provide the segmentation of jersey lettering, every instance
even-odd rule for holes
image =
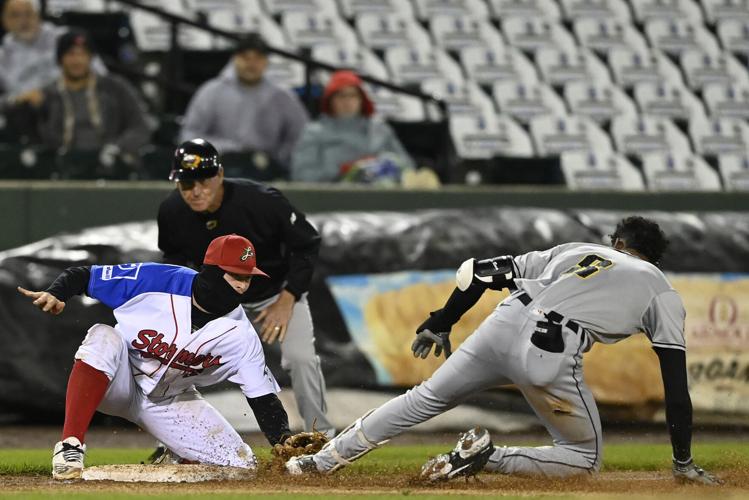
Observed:
[[[185,372],[184,377],[193,376],[201,373],[205,369],[213,367],[221,364],[221,355],[214,356],[210,353],[199,355],[186,349],[181,349],[177,354],[177,346],[173,343],[167,343],[163,341],[164,335],[152,329],[144,329],[137,334],[137,338],[131,342],[132,347],[139,351],[142,357],[147,358],[156,359],[163,365],[169,365],[169,368],[174,368]]]
[[[613,266],[613,262],[594,254],[589,254],[579,261],[577,265],[570,268],[561,274],[573,274],[581,279],[587,279],[599,272],[599,271],[607,269]]]

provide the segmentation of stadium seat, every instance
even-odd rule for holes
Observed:
[[[610,83],[609,73],[605,65],[593,54],[586,49],[568,51],[555,48],[545,48],[539,50],[536,56],[536,63],[543,81],[555,87],[561,87],[572,81],[593,81],[601,83]]]
[[[731,52],[745,57],[749,57],[749,21],[729,20],[719,22],[717,29],[718,36],[724,49]]]
[[[645,52],[640,52],[626,48],[614,48],[609,52],[608,57],[609,64],[615,83],[621,87],[629,89],[640,83],[646,82],[653,83],[665,82],[679,86],[683,84],[680,70],[670,59],[657,50]]]
[[[195,13],[186,10],[187,5],[185,4],[184,0],[140,0],[140,4],[161,9],[169,13],[180,15],[187,15],[187,17],[191,17]],[[133,13],[141,9],[132,9]]]
[[[732,83],[749,84],[749,76],[745,66],[739,63],[733,55],[726,53],[714,56],[698,50],[689,50],[682,52],[680,59],[687,83],[695,91],[702,90],[705,85],[712,83],[719,83],[728,85]]]
[[[705,11],[706,21],[710,24],[715,24],[724,20],[736,20],[749,21],[749,4],[744,0],[702,0],[703,7]]]
[[[265,14],[260,4],[260,0],[183,0],[184,7],[186,12],[193,13],[201,12],[208,15],[218,12],[228,12],[243,16],[256,16]]]
[[[720,84],[708,84],[703,89],[702,94],[710,116],[717,118],[737,118],[749,120],[749,85],[743,84],[724,85]]]
[[[491,15],[493,19],[500,20],[511,17],[537,17],[557,21],[561,20],[561,11],[558,3],[554,0],[489,0],[489,4],[491,8]]]
[[[336,0],[262,0],[266,12],[273,16],[281,16],[288,13],[323,14],[329,16],[333,16],[338,17],[338,12]]]
[[[139,49],[146,52],[163,51],[169,51],[171,44],[171,33],[170,24],[154,14],[140,10],[135,9],[130,12],[130,23],[136,44]],[[189,26],[179,27],[178,40],[180,47],[192,50],[209,50],[213,48],[213,36],[205,31]],[[163,8],[169,4],[164,4]]]
[[[529,83],[534,83],[539,81],[535,67],[520,50],[510,47],[499,47],[490,48],[474,47],[467,47],[460,52],[460,60],[468,78],[473,80],[482,85],[491,86],[496,82],[507,81],[513,81]]]
[[[634,157],[640,157],[645,154],[653,152],[681,151],[690,152],[691,148],[688,138],[668,119],[645,116],[620,116],[613,120],[611,126],[611,134],[617,151],[622,154]]]
[[[302,63],[277,55],[270,55],[268,65],[264,75],[268,80],[286,88],[294,88],[303,86],[305,83],[305,69]]]
[[[624,157],[615,153],[602,153],[591,151],[570,151],[562,154],[560,158],[561,169],[568,187],[573,190],[600,190],[623,191],[642,191],[645,187],[641,173]]]
[[[502,46],[504,41],[498,31],[485,19],[475,19],[443,14],[437,14],[430,20],[430,29],[434,43],[443,49],[456,51],[469,46],[493,47]]]
[[[421,89],[424,93],[443,99],[447,103],[450,116],[456,116],[467,115],[472,116],[483,115],[488,119],[493,119],[495,115],[493,103],[492,101],[475,82],[465,82],[461,84],[456,84],[440,79],[433,79],[422,82]]]
[[[361,74],[371,76],[381,80],[386,81],[390,79],[388,71],[385,65],[372,51],[365,48],[358,48],[340,47],[328,45],[313,48],[312,53],[312,58],[338,67],[351,69]]]
[[[564,98],[568,108],[576,115],[589,118],[600,125],[604,125],[616,117],[625,116],[637,116],[637,108],[630,98],[619,88],[613,85],[604,83],[595,83],[580,81],[567,83],[564,88]]]
[[[443,51],[438,49],[432,50],[421,50],[404,47],[393,47],[385,50],[385,61],[395,83],[406,85],[418,85],[424,80],[431,78],[442,78],[454,83],[459,83],[463,81],[462,72],[458,64]]]
[[[352,19],[362,14],[367,14],[371,13],[378,14],[386,14],[395,13],[401,17],[409,19],[414,19],[413,7],[410,1],[394,0],[339,0],[340,11],[343,16],[348,19]]]
[[[597,52],[608,54],[613,48],[629,48],[641,52],[647,51],[648,47],[646,40],[636,29],[627,22],[616,19],[596,19],[584,18],[575,21],[573,30],[582,47],[588,48]]]
[[[493,96],[500,112],[509,115],[523,125],[529,124],[532,119],[538,116],[551,115],[565,115],[567,111],[564,102],[550,86],[540,83],[531,83],[523,81],[499,81],[493,85]]]
[[[365,46],[374,50],[382,50],[392,47],[410,47],[428,49],[432,44],[429,35],[425,29],[412,19],[395,14],[385,14],[365,13],[357,16],[355,22],[356,30]]]
[[[630,10],[625,0],[561,0],[565,19],[572,21],[583,18],[614,19],[628,22],[631,18]]]
[[[655,19],[674,20],[684,20],[699,24],[703,23],[702,14],[699,4],[693,0],[631,0],[636,22],[643,24]]]
[[[649,190],[654,191],[721,191],[720,179],[717,173],[701,158],[688,152],[675,151],[664,153],[651,153],[643,156],[643,171]]]
[[[271,18],[261,14],[250,14],[247,10],[237,12],[221,9],[215,9],[208,12],[208,23],[214,27],[239,34],[251,32],[259,33],[266,41],[271,46],[282,48],[290,48],[291,44],[280,26]],[[227,40],[222,37],[216,37],[214,44],[215,48],[229,48],[234,46],[235,42]]]
[[[571,116],[560,116],[548,115],[534,118],[530,123],[530,130],[536,152],[540,156],[557,156],[566,151],[588,151],[593,150],[601,152],[612,152],[611,142],[607,134],[593,122],[586,118]]]
[[[567,30],[554,21],[547,20],[542,18],[527,18],[514,17],[501,20],[502,30],[509,44],[527,52],[534,52],[542,48],[559,48],[567,50],[574,50],[576,46],[575,40]]]
[[[693,24],[685,20],[676,20],[655,19],[647,22],[645,32],[651,46],[670,55],[678,56],[684,51],[690,49],[700,49],[714,55],[719,55],[720,49],[717,42],[710,32],[700,25]]]
[[[642,114],[650,116],[669,118],[673,120],[688,121],[694,118],[703,117],[705,113],[701,101],[692,94],[687,88],[667,83],[640,83],[635,86],[634,91],[635,100]]]
[[[444,14],[453,16],[470,17],[477,19],[489,19],[489,13],[488,8],[484,0],[413,0],[415,8],[415,14],[418,19],[426,22],[435,16]]]
[[[424,104],[420,99],[401,93],[395,93],[387,89],[373,85],[365,84],[368,93],[375,105],[376,114],[385,118],[406,122],[418,122],[426,120],[427,116]]]
[[[533,149],[531,141],[526,132],[510,118],[506,116],[488,118],[483,116],[467,116],[450,116],[449,121],[450,131],[458,156],[463,159],[486,159],[496,156],[533,157]]]
[[[108,11],[107,6],[104,0],[46,0],[46,12],[51,15],[56,16],[64,12],[70,11],[83,12],[100,13]]]
[[[727,191],[749,191],[749,154],[741,155],[721,155],[718,161],[719,169],[723,182],[724,186]]]
[[[354,48],[359,47],[356,35],[349,25],[336,15],[320,13],[291,12],[283,13],[281,21],[282,26],[292,44],[297,47],[311,48],[320,45],[330,44]]]
[[[689,124],[689,134],[696,152],[704,156],[719,156],[725,154],[740,154],[749,152],[749,125],[742,120],[731,118],[701,118],[691,120]]]

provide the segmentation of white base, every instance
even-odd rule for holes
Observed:
[[[155,465],[133,464],[124,464],[120,465],[108,465],[88,467],[83,470],[82,478],[89,481],[104,480],[120,482],[184,482],[189,483],[216,480],[252,480],[255,476],[255,470],[231,467],[208,465]]]

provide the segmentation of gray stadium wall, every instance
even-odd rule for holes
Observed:
[[[355,186],[335,186],[276,184],[298,208],[308,213],[335,211],[405,211],[430,208],[463,208],[496,206],[554,208],[558,209],[593,208],[636,212],[646,210],[704,212],[709,211],[736,211],[749,212],[749,196],[744,193],[700,193],[688,192],[666,193],[586,192],[573,192],[557,187],[472,187],[450,186],[434,191],[421,191]],[[4,230],[0,232],[0,250],[12,248],[62,232],[79,230],[88,227],[133,221],[155,219],[158,205],[172,188],[169,182],[145,182],[8,181],[0,183],[0,213],[5,214]]]

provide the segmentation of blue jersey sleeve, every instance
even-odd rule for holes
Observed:
[[[147,293],[166,293],[185,296],[191,296],[192,283],[197,271],[179,266],[154,263],[135,263],[131,264],[111,265],[101,266],[97,265],[91,266],[91,275],[87,290],[88,295],[115,309],[137,296]]]

